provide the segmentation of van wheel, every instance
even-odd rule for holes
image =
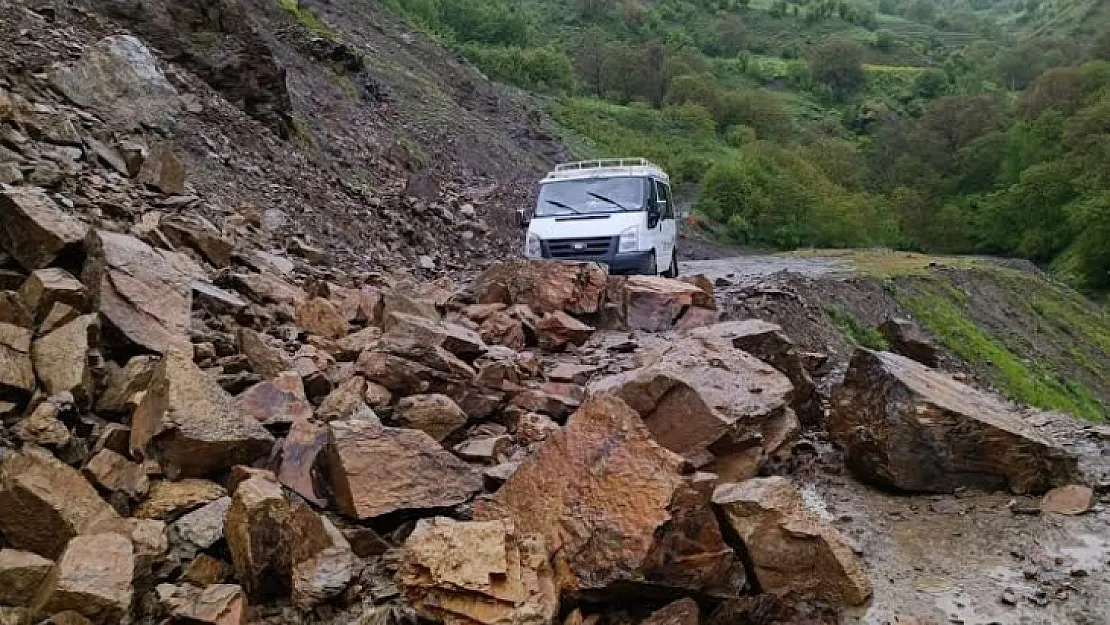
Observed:
[[[665,271],[662,275],[667,278],[677,278],[679,274],[679,268],[677,258],[677,248],[672,253],[672,259],[671,264],[669,269]]]

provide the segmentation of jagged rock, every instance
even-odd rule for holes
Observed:
[[[690,328],[710,322],[716,317],[716,303],[713,295],[696,286],[683,281],[651,276],[610,277],[606,292],[605,315],[602,323],[606,328],[639,330],[658,332],[679,327]]]
[[[517,351],[524,349],[526,345],[526,336],[523,323],[517,318],[506,312],[494,311],[482,321],[479,331],[481,337],[487,344],[504,346]],[[502,303],[488,306],[505,307]]]
[[[1090,511],[1093,501],[1093,489],[1080,485],[1068,485],[1052,489],[1046,493],[1040,504],[1040,508],[1043,512],[1067,515],[1080,515]]]
[[[551,419],[544,415],[536,413],[527,413],[519,419],[516,429],[516,435],[519,441],[524,444],[529,444],[541,442],[545,440],[552,434],[561,428]]]
[[[88,461],[83,470],[85,474],[95,485],[108,492],[120,492],[133,500],[137,500],[145,495],[149,488],[149,481],[146,472],[142,466],[129,460],[120,454],[107,449],[102,449]]]
[[[301,289],[292,285],[278,277],[268,273],[234,273],[227,277],[227,283],[236,290],[244,294],[254,302],[262,304],[274,304],[295,306],[299,302],[308,299],[308,295]]]
[[[29,309],[40,311],[40,315],[56,302],[64,303],[79,311],[84,310],[87,304],[87,293],[83,284],[65,270],[58,268],[47,268],[34,270],[21,286],[19,293],[24,302]]]
[[[136,586],[145,589],[152,585],[156,568],[165,560],[169,547],[165,523],[157,520],[118,517],[100,520],[86,531],[87,535],[114,533],[131,540],[135,560],[134,579]]]
[[[210,481],[198,479],[185,479],[180,481],[154,481],[150,486],[148,496],[133,513],[136,518],[172,521],[184,514],[226,496],[227,492],[222,486]]]
[[[334,349],[331,353],[338,361],[349,362],[357,360],[361,353],[376,346],[382,337],[382,332],[380,328],[371,326],[342,338],[335,342]]]
[[[495,464],[506,456],[512,445],[512,438],[506,434],[496,436],[480,436],[469,438],[453,447],[453,451],[463,459],[475,462],[484,462],[488,464]]]
[[[445,394],[457,400],[465,396],[476,374],[471,367],[440,347],[419,345],[384,345],[361,354],[357,363],[358,371],[371,381],[401,395],[436,393]]]
[[[501,263],[486,271],[473,285],[472,291],[478,304],[525,304],[535,312],[541,314],[563,311],[574,315],[593,314],[599,311],[606,284],[606,274],[599,264],[580,262],[554,262],[516,261]]]
[[[331,302],[323,298],[316,297],[298,302],[296,306],[296,316],[297,324],[309,334],[331,339],[339,339],[345,337],[349,331],[349,325],[346,319]]]
[[[697,603],[693,599],[683,598],[670,604],[653,613],[645,620],[641,621],[640,625],[698,625],[700,613]]]
[[[274,379],[258,384],[237,397],[235,401],[238,410],[264,425],[291,424],[298,420],[306,420],[312,417],[314,410],[306,397],[302,379],[298,373],[286,371],[280,374]]]
[[[17,163],[11,162],[0,162],[0,184],[9,185],[16,185],[24,181],[24,177],[23,172]]]
[[[490,500],[476,503],[475,520],[511,519],[518,531],[542,534],[550,547],[557,587],[564,591],[600,591],[654,586],[723,595],[738,593],[744,585],[742,568],[724,542],[708,504],[709,494],[681,476],[684,459],[658,444],[637,414],[614,395],[592,396],[559,432],[551,434],[535,455],[517,470]]]
[[[316,410],[316,416],[323,421],[347,420],[355,418],[376,421],[377,417],[364,401],[363,395],[366,383],[362,377],[354,376],[333,390]]]
[[[951,492],[960,487],[1008,488],[1017,493],[1040,492],[1065,483],[1077,471],[1077,460],[1060,445],[1038,432],[1020,412],[993,395],[971,388],[904,356],[858,349],[853,356],[843,384],[833,395],[829,428],[835,439],[844,446],[848,467],[861,479],[887,487],[906,491]]]
[[[85,315],[54,331],[34,341],[32,348],[32,358],[37,375],[48,394],[71,393],[79,403],[84,403],[91,397],[93,381],[88,352],[99,343],[99,320],[97,315]]]
[[[223,561],[206,554],[201,554],[186,565],[181,575],[181,581],[203,588],[209,586],[222,583],[232,575],[232,567]]]
[[[56,450],[66,447],[71,443],[72,439],[71,433],[65,423],[57,417],[64,409],[72,408],[72,397],[68,394],[60,397],[55,397],[41,403],[34,409],[30,415],[19,422],[12,428],[12,432],[16,437],[25,442]]]
[[[36,382],[31,355],[32,332],[29,328],[16,325],[5,320],[15,321],[11,315],[0,309],[0,398],[20,400],[26,399],[36,388]],[[0,308],[5,304],[0,300]]]
[[[236,315],[246,310],[250,304],[231,292],[220,288],[208,283],[197,280],[191,280],[190,285],[197,307],[214,315]]]
[[[936,367],[938,363],[938,351],[936,346],[925,332],[915,323],[911,320],[902,318],[890,317],[879,326],[880,333],[887,339],[894,351],[900,354],[930,367]]]
[[[97,452],[103,449],[108,449],[122,455],[129,453],[130,428],[121,424],[115,423],[107,423],[102,429],[93,447],[93,453]]]
[[[129,236],[103,231],[90,232],[86,245],[89,258],[82,278],[91,295],[93,309],[99,310],[103,320],[123,338],[147,350],[162,353],[173,348],[190,351],[189,333],[192,292],[189,278],[179,270],[173,253],[157,251],[141,241]]]
[[[384,338],[389,341],[402,342],[409,341],[422,345],[440,347],[454,355],[465,360],[472,360],[485,352],[486,348],[484,341],[477,333],[458,325],[441,321],[433,321],[419,316],[395,312],[389,315],[390,328]]]
[[[676,340],[658,352],[645,357],[642,368],[594,381],[590,386],[589,393],[614,392],[639,414],[661,445],[693,461],[708,452],[719,457],[754,448],[769,456],[788,443],[797,430],[797,421],[788,404],[793,388],[786,377],[766,364],[722,341],[685,337]]]
[[[350,323],[379,325],[382,318],[383,296],[380,290],[370,287],[366,287],[359,289],[352,289],[330,286],[331,298]]]
[[[29,606],[34,598],[36,592],[54,565],[52,561],[30,552],[11,549],[0,549],[0,605],[15,606]]]
[[[833,527],[821,521],[807,506],[800,492],[783,477],[752,479],[740,484],[725,484],[717,488],[713,495],[713,503],[721,508],[729,524],[744,543],[761,589],[774,594],[807,597],[837,604],[861,605],[870,597],[871,589],[867,576],[856,556]]]
[[[318,247],[312,245],[300,237],[292,237],[288,249],[290,253],[303,258],[314,264],[321,265],[326,265],[329,261],[327,253]]]
[[[31,612],[29,608],[0,605],[0,625],[32,625],[33,621]],[[49,622],[44,625],[52,625]],[[82,625],[84,624],[78,623],[74,625]]]
[[[392,314],[397,313],[418,316],[433,321],[439,321],[440,317],[435,301],[422,297],[415,292],[415,287],[409,286],[391,289],[383,293],[382,312],[382,324],[383,330],[389,331],[394,320]]]
[[[191,625],[240,625],[244,624],[247,607],[247,600],[240,586],[228,584],[215,584],[199,588],[190,585],[174,586],[165,583],[157,588],[163,606],[170,615],[173,622]]]
[[[350,545],[353,553],[358,557],[363,558],[384,554],[391,549],[390,544],[374,531],[370,528],[358,527],[354,527],[341,531],[344,537]]]
[[[225,535],[237,576],[249,596],[265,599],[288,596],[292,589],[292,552],[295,547],[291,520],[292,508],[279,483],[269,476],[258,475],[238,484],[226,520]],[[309,536],[298,536],[297,540],[306,540]]]
[[[451,398],[441,395],[416,395],[407,397],[399,401],[394,411],[393,420],[401,427],[421,430],[436,440],[441,442],[467,423],[467,416]]]
[[[93,622],[88,619],[84,616],[77,612],[72,610],[67,610],[53,615],[48,619],[39,624],[42,625],[93,625]]]
[[[247,464],[268,454],[275,440],[260,423],[238,411],[233,400],[215,381],[208,377],[183,353],[171,350],[159,363],[152,375],[150,387],[132,418],[131,448],[134,455],[158,459],[169,475],[200,476],[239,464]]]
[[[327,501],[317,492],[313,471],[317,459],[327,446],[328,438],[328,428],[304,419],[294,421],[282,444],[280,465],[277,472],[278,480],[285,486],[315,505],[323,508]]]
[[[232,501],[230,497],[223,496],[208,503],[199,508],[180,517],[172,525],[173,533],[199,550],[206,550],[212,547],[223,537],[226,517]]]
[[[0,462],[0,532],[11,547],[30,551],[49,558],[57,558],[65,548],[67,542],[100,520],[117,516],[110,506],[99,497],[95,490],[78,471],[61,462],[44,450],[26,447],[22,452],[10,452]]]
[[[291,520],[293,526],[292,531],[293,536],[308,538],[295,543],[292,556],[293,567],[292,574],[293,602],[302,608],[310,608],[340,596],[357,577],[361,569],[361,564],[344,536],[328,519],[317,514],[304,504],[294,504]]]
[[[169,146],[159,144],[151,148],[141,167],[137,178],[139,182],[154,188],[168,195],[184,195],[186,174],[184,165],[180,159]],[[221,258],[226,254],[229,262],[230,246],[225,250],[221,250],[217,257]]]
[[[402,510],[423,510],[448,507],[465,502],[481,488],[481,478],[466,464],[441,447],[435,439],[421,431],[383,427],[368,421],[337,421],[329,424],[329,442],[326,452],[329,479],[336,506],[344,515],[362,520],[376,517]]]
[[[69,541],[55,568],[44,583],[35,602],[35,611],[41,618],[71,609],[95,623],[106,625],[119,623],[130,610],[133,593],[132,583],[135,561],[133,546],[128,538],[116,533],[103,533],[95,535],[77,536]]]
[[[132,357],[123,368],[110,362],[107,366],[107,373],[104,383],[104,389],[97,400],[96,409],[101,412],[118,413],[127,413],[138,406],[137,395],[144,392],[149,385],[151,377],[157,365],[158,361],[155,357],[144,355]]]
[[[268,378],[276,378],[284,372],[294,369],[292,363],[283,350],[271,345],[266,335],[247,328],[239,328],[237,332],[237,342],[240,350],[247,358],[253,371]]]
[[[52,85],[79,107],[91,109],[126,129],[142,125],[169,126],[180,105],[177,92],[161,72],[153,55],[137,38],[127,35],[106,37],[87,50],[81,59],[58,69],[51,76]]]
[[[537,325],[537,330],[540,347],[552,351],[561,351],[569,345],[581,346],[588,340],[594,331],[593,328],[581,322],[562,311],[556,311],[544,315]]]
[[[511,521],[459,522],[446,518],[422,519],[405,543],[404,558],[399,576],[405,598],[422,618],[448,625],[551,623],[558,612],[559,600],[542,535],[519,532]]]
[[[0,187],[0,248],[8,253],[27,270],[40,269],[53,263],[59,256],[71,253],[79,248],[89,229],[85,224],[61,210],[55,202],[42,190],[34,187]]]

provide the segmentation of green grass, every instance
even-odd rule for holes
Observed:
[[[889,344],[876,327],[861,322],[852,313],[842,308],[833,306],[825,309],[826,314],[832,323],[837,327],[848,342],[855,346],[878,351],[884,351],[890,348]]]
[[[311,32],[321,37],[328,39],[334,39],[335,35],[334,31],[325,23],[310,9],[301,5],[299,0],[276,0],[279,6],[302,26]]]

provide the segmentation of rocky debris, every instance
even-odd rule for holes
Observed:
[[[961,487],[1008,489],[1018,493],[1040,492],[1064,483],[1077,471],[1077,460],[1061,446],[1038,432],[1024,415],[995,396],[967,386],[900,355],[860,350],[854,354],[843,384],[833,395],[829,427],[832,434],[845,448],[847,465],[861,479],[894,489],[923,492],[951,492]]]
[[[518,420],[516,428],[516,438],[525,444],[539,443],[547,439],[550,435],[559,430],[559,425],[547,416],[540,414],[531,412],[525,414]]]
[[[89,361],[89,352],[99,344],[99,320],[97,315],[86,315],[76,319],[33,342],[32,349],[32,359],[36,373],[47,393],[54,395],[62,393],[71,393],[79,403],[86,403],[91,396],[93,383],[93,376]]]
[[[280,374],[274,379],[256,385],[237,397],[235,403],[237,409],[263,425],[287,425],[312,418],[314,411],[312,405],[307,400],[302,379],[297,373],[288,371]]]
[[[1088,512],[1091,508],[1093,501],[1093,489],[1080,485],[1068,485],[1052,489],[1046,493],[1040,503],[1040,508],[1043,512],[1067,515],[1079,515]]]
[[[481,337],[487,344],[502,346],[518,351],[524,349],[527,343],[527,337],[524,325],[520,318],[504,311],[495,311],[481,319],[479,331]],[[503,303],[490,306],[504,307]]]
[[[83,470],[84,474],[99,488],[109,493],[121,493],[127,500],[137,500],[146,495],[149,487],[149,480],[145,470],[142,465],[132,462],[125,457],[108,449],[102,449],[88,461]]]
[[[274,444],[274,439],[259,422],[236,409],[233,399],[181,352],[171,351],[165,355],[153,372],[150,385],[132,420],[131,447],[133,453],[160,461],[163,469],[170,475],[201,476],[239,464],[247,464],[269,453]]]
[[[476,520],[511,519],[517,532],[542,534],[551,552],[557,587],[566,592],[606,591],[639,585],[668,587],[703,593],[737,593],[743,586],[743,570],[721,536],[707,502],[710,492],[699,492],[681,475],[683,459],[658,444],[635,412],[613,395],[591,397],[560,432],[552,433],[532,458],[526,461],[490,499],[475,505]]]
[[[478,436],[470,438],[454,446],[453,450],[457,455],[465,460],[490,464],[495,464],[504,459],[512,447],[512,437],[505,435],[496,435],[494,436]]]
[[[293,370],[293,363],[281,349],[270,344],[270,340],[264,335],[248,328],[239,328],[237,335],[237,343],[241,353],[246,356],[252,370],[260,375],[269,378],[276,378],[285,372]]]
[[[30,552],[11,549],[0,549],[0,605],[29,607],[37,591],[54,566],[52,561]]]
[[[321,404],[316,411],[316,416],[323,421],[329,421],[355,419],[361,419],[377,422],[377,417],[366,404],[364,397],[366,382],[362,377],[353,376],[334,390]]]
[[[467,416],[451,398],[443,395],[434,394],[430,395],[413,395],[398,401],[392,420],[399,426],[423,431],[436,440],[441,442],[467,423]]]
[[[210,502],[197,509],[182,516],[175,521],[171,527],[175,536],[188,543],[198,550],[206,550],[210,548],[223,538],[226,518],[232,502],[230,497],[224,496]]]
[[[725,484],[718,487],[713,494],[713,503],[721,508],[724,518],[743,542],[761,590],[775,594],[808,597],[837,604],[859,605],[867,601],[871,593],[870,583],[858,559],[835,529],[821,521],[806,505],[801,493],[782,477],[752,479],[739,484]]]
[[[129,538],[113,533],[104,533],[86,536],[76,536],[69,541],[57,564],[44,583],[35,602],[35,612],[41,616],[48,616],[71,610],[95,623],[107,625],[120,622],[130,610],[133,596],[132,578],[135,567],[134,549]]]
[[[292,519],[294,536],[311,538],[296,543],[292,555],[293,602],[300,607],[308,609],[334,599],[342,595],[361,572],[362,565],[345,536],[325,517],[318,515],[304,504],[294,504]]]
[[[601,266],[594,263],[545,261],[511,261],[496,265],[477,279],[471,289],[477,304],[525,305],[538,314],[564,312],[574,315],[584,315],[595,314],[600,310],[607,277]]]
[[[122,368],[110,360],[106,365],[107,373],[104,378],[103,389],[96,403],[96,411],[108,413],[128,413],[137,408],[139,401],[149,385],[151,377],[158,363],[157,359],[151,356],[133,356]]]
[[[227,514],[225,534],[237,577],[249,595],[261,599],[288,596],[292,590],[292,556],[294,537],[292,533],[292,508],[279,483],[267,476],[259,475],[242,482],[236,490]],[[299,536],[300,540],[308,540],[310,536]]]
[[[938,367],[938,350],[935,344],[922,328],[911,320],[902,318],[890,317],[879,326],[880,332],[889,343],[895,352],[930,367]]]
[[[186,190],[185,183],[186,174],[184,166],[179,157],[167,145],[159,144],[152,147],[144,159],[138,175],[138,181],[156,189],[168,195],[184,195]],[[228,266],[230,258],[230,246],[225,242],[219,247],[226,248],[217,250],[212,247],[201,247],[209,253],[205,255],[210,262],[214,259],[218,261],[227,260],[221,264],[214,262],[217,266]],[[187,231],[184,238],[191,243],[204,243],[196,237],[189,237]],[[181,228],[167,228],[176,234],[181,233]]]
[[[175,586],[168,584],[162,584],[157,589],[163,607],[174,623],[187,623],[191,625],[241,625],[244,621],[247,608],[247,600],[240,586],[231,584],[213,584],[200,587],[189,585]]]
[[[422,519],[405,543],[404,559],[399,576],[405,598],[415,609],[420,617],[447,625],[517,623],[551,623],[558,612],[559,598],[542,535],[518,532],[511,521],[459,522],[446,518]]]
[[[36,388],[36,380],[31,357],[31,349],[32,333],[29,327],[10,323],[16,320],[29,325],[29,320],[20,319],[13,309],[6,310],[0,309],[0,360],[0,398],[25,400]],[[0,300],[0,307],[4,307],[4,302]]]
[[[63,412],[73,408],[72,396],[68,394],[53,397],[39,404],[31,413],[12,428],[12,433],[23,442],[41,446],[57,451],[68,447],[72,441],[71,433],[65,423],[57,417]]]
[[[117,516],[79,472],[58,460],[44,450],[26,447],[22,452],[9,452],[0,462],[0,531],[9,546],[51,558],[60,556],[70,539],[85,532],[92,525],[104,519]]]
[[[84,285],[64,269],[51,267],[33,271],[23,283],[20,288],[19,293],[24,303],[30,310],[47,311],[54,303],[59,302],[67,305],[78,311],[86,310],[87,303],[87,294]]]
[[[605,311],[602,324],[605,328],[639,330],[659,332],[675,328],[689,328],[710,324],[716,320],[717,308],[713,293],[683,281],[651,276],[609,277],[605,293]]]
[[[179,481],[154,481],[150,486],[148,496],[133,513],[136,518],[172,521],[183,514],[222,498],[227,494],[223,487],[213,482],[199,479],[184,479]]]
[[[561,311],[558,311],[544,315],[537,325],[538,342],[541,347],[550,351],[562,351],[569,345],[580,346],[586,343],[594,331],[593,328]]]
[[[286,437],[282,443],[280,465],[277,471],[277,478],[283,485],[315,505],[325,508],[327,501],[318,493],[314,471],[317,460],[328,444],[328,427],[306,420],[296,420],[292,425]]]
[[[641,621],[640,625],[698,625],[700,613],[697,603],[688,597],[674,602],[654,612],[646,619]]]
[[[124,129],[145,125],[166,127],[173,123],[173,116],[180,106],[177,91],[167,80],[159,68],[153,55],[137,38],[126,35],[106,37],[89,49],[80,60],[57,69],[51,76],[51,83],[72,102],[84,108],[90,109],[109,119]]]
[[[31,187],[2,187],[0,191],[0,248],[12,256],[24,269],[33,270],[49,266],[60,256],[70,254],[80,246],[88,230],[87,226],[71,215],[64,212],[42,189]]]
[[[387,316],[392,321],[384,339],[396,343],[410,342],[421,345],[439,347],[464,360],[472,360],[486,352],[485,343],[477,333],[456,324],[440,321],[435,321],[419,316],[394,312]]]
[[[349,325],[347,319],[335,306],[331,301],[317,297],[296,302],[296,317],[298,325],[310,334],[330,339],[341,339],[349,333]]]

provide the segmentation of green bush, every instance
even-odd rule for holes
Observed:
[[[561,51],[550,48],[530,48],[491,46],[476,44],[464,44],[459,47],[460,52],[477,66],[492,79],[535,91],[564,94],[572,93],[575,86],[574,74],[569,57]]]

